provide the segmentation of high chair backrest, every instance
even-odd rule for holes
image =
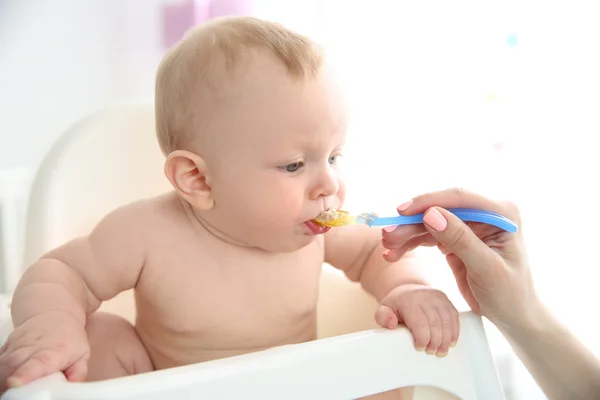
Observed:
[[[24,264],[25,269],[45,252],[79,235],[87,234],[94,225],[112,209],[138,199],[167,191],[171,187],[163,172],[164,159],[155,136],[153,104],[147,103],[120,106],[99,112],[82,120],[65,133],[53,146],[41,164],[33,182],[29,203],[25,241]]]
[[[28,207],[24,247],[23,268],[27,268],[44,253],[78,236],[87,234],[108,212],[127,203],[166,192],[172,188],[163,172],[164,158],[156,139],[153,101],[119,105],[98,112],[83,119],[70,128],[52,147],[39,167],[32,185]],[[128,291],[103,304],[100,309],[117,313],[132,321],[136,317],[132,291]]]

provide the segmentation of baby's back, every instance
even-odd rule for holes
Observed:
[[[316,334],[316,308],[319,276],[324,258],[322,240],[317,240],[296,253],[274,254],[230,244],[206,231],[173,193],[144,202],[144,206],[149,230],[146,261],[136,287],[137,331],[157,369],[210,360],[245,353],[278,345],[302,342],[314,339]]]

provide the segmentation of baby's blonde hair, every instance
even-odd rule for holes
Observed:
[[[214,20],[194,28],[185,35],[181,42],[172,48],[161,62],[157,73],[155,99],[156,127],[159,144],[165,156],[177,149],[189,149],[197,135],[201,133],[222,97],[226,95],[225,88],[235,80],[235,71],[248,57],[248,50],[263,50],[270,53],[285,66],[291,77],[302,79],[316,76],[323,62],[323,56],[320,48],[308,38],[290,30],[279,24],[250,17],[228,17]]]

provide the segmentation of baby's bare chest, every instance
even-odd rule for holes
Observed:
[[[192,339],[203,343],[202,348],[227,348],[242,345],[253,347],[270,346],[271,342],[285,341],[294,336],[307,336],[306,329],[313,330],[323,256],[320,246],[314,244],[296,253],[271,257],[244,252],[226,254],[189,250],[182,250],[172,256],[160,254],[150,259],[140,280],[137,290],[137,300],[138,314],[157,331],[169,336]]]

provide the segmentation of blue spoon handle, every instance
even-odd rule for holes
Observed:
[[[465,222],[476,222],[483,223],[495,226],[508,232],[516,232],[518,229],[517,225],[511,220],[499,214],[483,210],[462,208],[452,208],[448,210]],[[423,222],[423,213],[410,216],[400,216],[364,219],[359,217],[359,221],[370,226],[388,226],[399,225],[418,224]]]

